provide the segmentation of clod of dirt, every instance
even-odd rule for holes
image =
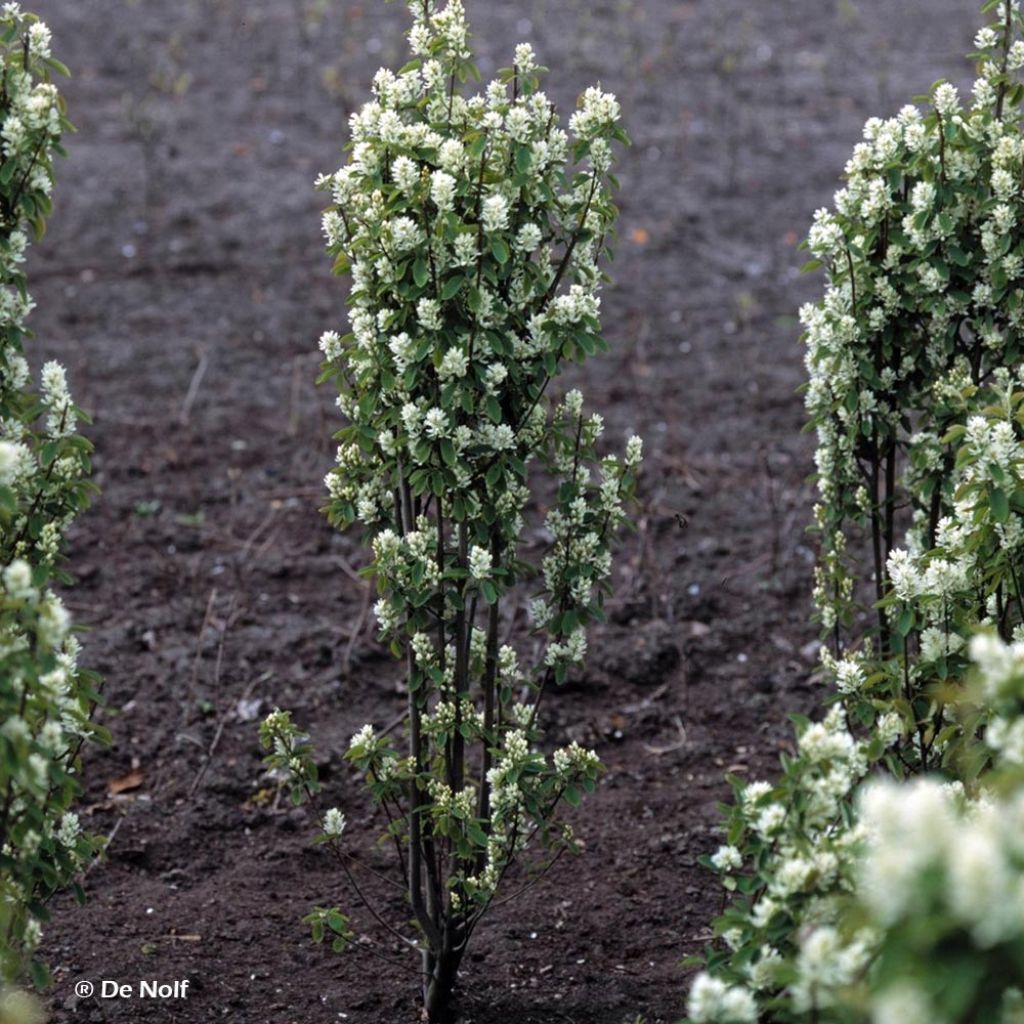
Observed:
[[[656,620],[633,628],[606,665],[605,673],[614,679],[616,676],[632,684],[642,686],[658,686],[681,662],[681,653],[675,627],[666,622]]]

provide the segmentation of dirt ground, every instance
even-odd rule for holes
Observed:
[[[417,1018],[415,977],[360,948],[341,958],[311,944],[301,918],[314,903],[348,906],[358,927],[375,932],[298,813],[253,799],[264,785],[253,719],[276,704],[292,709],[328,754],[327,788],[351,818],[351,839],[377,867],[389,863],[371,844],[378,824],[339,755],[362,722],[387,723],[401,706],[396,669],[367,627],[356,540],[330,531],[318,511],[336,423],[332,394],[314,387],[319,333],[342,323],[345,289],[321,251],[314,176],[341,164],[345,121],[378,64],[403,64],[404,7],[371,0],[37,0],[60,55],[76,72],[66,91],[79,134],[69,141],[50,234],[32,258],[36,355],[66,359],[78,399],[93,415],[101,498],[75,531],[71,562],[80,580],[68,603],[90,628],[86,660],[104,673],[113,749],[89,755],[85,812],[93,830],[113,834],[108,859],[89,874],[86,909],[59,900],[47,934],[54,1021],[404,1024]],[[545,708],[550,742],[576,737],[595,744],[610,770],[575,824],[588,849],[480,929],[464,972],[463,1007],[475,1024],[620,1024],[677,1020],[686,995],[679,959],[701,947],[720,895],[694,859],[714,845],[723,771],[768,771],[790,736],[786,713],[814,705],[815,628],[808,623],[810,439],[802,433],[797,306],[820,285],[799,275],[799,243],[815,208],[827,202],[865,117],[890,112],[944,74],[964,77],[976,6],[959,0],[692,0],[532,0],[468,3],[484,72],[504,64],[512,41],[529,38],[552,69],[548,90],[566,105],[594,78],[620,95],[635,144],[622,161],[622,242],[603,310],[612,352],[569,376],[606,415],[612,440],[640,431],[649,450],[640,531],[622,544],[610,625],[592,636],[590,669]],[[187,1001],[78,999],[75,981],[191,980]]]

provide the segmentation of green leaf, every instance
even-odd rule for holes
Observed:
[[[417,286],[422,288],[426,284],[429,279],[429,271],[426,259],[420,255],[413,264],[413,277]]]
[[[40,991],[45,991],[50,987],[52,979],[49,970],[45,964],[37,960],[32,960],[29,969],[31,981],[35,988]]]
[[[1010,512],[1009,502],[1006,494],[1000,487],[996,487],[991,490],[990,497],[990,507],[993,518],[997,523],[1004,523],[1008,520]]]
[[[57,59],[52,57],[48,57],[43,59],[44,64],[64,77],[70,77],[70,70],[62,62]]]
[[[492,240],[491,245],[492,253],[499,264],[504,265],[507,263],[510,257],[510,252],[507,244],[501,237],[495,236]]]
[[[449,301],[457,295],[465,281],[464,277],[460,275],[450,276],[444,283],[441,292],[441,297],[442,301]]]
[[[906,637],[910,632],[914,625],[915,617],[913,609],[907,606],[902,612],[897,625],[897,630],[901,637]]]

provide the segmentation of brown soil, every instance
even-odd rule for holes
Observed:
[[[80,582],[69,603],[90,627],[88,662],[104,672],[113,749],[88,757],[86,815],[94,830],[113,834],[108,859],[89,874],[87,907],[57,902],[45,950],[55,969],[54,1020],[398,1024],[417,1019],[415,977],[360,948],[343,958],[311,945],[301,918],[314,903],[344,904],[372,935],[372,923],[317,849],[302,813],[258,802],[262,771],[251,713],[288,706],[330,756],[325,774],[332,798],[351,812],[353,843],[384,867],[370,840],[378,826],[338,754],[363,721],[388,722],[400,706],[396,668],[362,621],[363,591],[348,573],[361,557],[354,539],[331,532],[318,512],[335,423],[331,394],[314,389],[316,336],[341,322],[345,289],[321,253],[314,174],[340,164],[345,118],[379,63],[401,64],[402,4],[301,0],[37,0],[75,77],[66,90],[79,131],[62,171],[51,233],[32,260],[38,353],[67,359],[80,402],[93,413],[101,499],[75,532],[72,557]],[[723,771],[768,771],[790,735],[785,713],[814,705],[814,628],[808,624],[810,444],[802,428],[796,308],[819,285],[798,275],[798,245],[814,208],[827,202],[865,116],[890,112],[945,72],[963,76],[975,5],[953,0],[740,3],[736,0],[523,0],[519,4],[469,4],[485,72],[504,63],[510,42],[529,36],[551,68],[550,91],[566,103],[593,78],[620,94],[635,144],[622,163],[622,246],[604,306],[612,353],[570,376],[606,415],[613,439],[639,430],[649,449],[640,532],[623,543],[611,624],[592,637],[591,670],[545,707],[550,741],[576,736],[597,744],[609,773],[575,823],[588,848],[481,928],[463,974],[463,1007],[475,1024],[623,1024],[641,1013],[649,1024],[679,1018],[686,992],[678,960],[701,947],[720,894],[694,858],[714,845]],[[187,1002],[77,999],[75,980],[191,979]]]

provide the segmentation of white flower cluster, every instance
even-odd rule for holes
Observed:
[[[346,826],[346,819],[344,814],[337,808],[332,807],[325,812],[323,822],[323,830],[325,835],[333,839],[337,839],[341,837]]]
[[[706,974],[701,974],[695,980],[690,990],[687,1012],[694,1024],[756,1024],[758,1017],[756,1004],[751,994],[742,987],[727,985],[723,982]]]
[[[943,1004],[933,995],[949,978],[928,979],[929,969],[942,971],[941,960],[932,968],[931,959],[941,943],[962,943],[958,972],[978,985],[979,996],[998,1007],[1012,981],[998,967],[997,947],[1019,948],[1024,935],[1019,903],[1024,886],[1024,846],[1021,841],[1024,818],[1024,793],[1000,799],[989,795],[967,800],[961,786],[924,778],[907,783],[879,782],[866,788],[860,800],[861,821],[866,840],[858,866],[857,893],[875,933],[875,954],[883,965],[898,962],[901,971],[894,981],[892,971],[881,973],[890,980],[871,993],[876,1021],[896,1007],[913,1005],[919,1014],[907,1020],[946,1020]],[[908,943],[906,922],[930,922],[928,931],[917,930],[918,941]]]
[[[1018,771],[1024,768],[1024,638],[1008,643],[992,633],[979,633],[972,638],[970,645],[970,657],[975,667],[980,690],[980,701],[989,716],[984,735],[985,743],[993,753],[996,765]]]

